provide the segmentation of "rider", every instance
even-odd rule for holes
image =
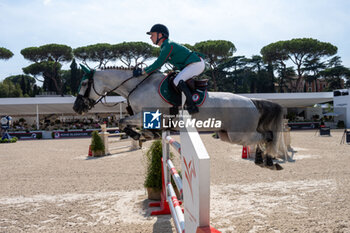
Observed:
[[[159,56],[153,64],[147,67],[142,70],[142,74],[146,73],[148,75],[159,69],[167,62],[171,64],[180,71],[176,77],[173,81],[176,87],[186,95],[186,101],[187,109],[190,114],[196,113],[198,112],[198,108],[192,99],[192,95],[190,90],[185,81],[195,76],[200,74],[204,71],[205,65],[204,61],[197,53],[193,52],[184,46],[169,40],[169,32],[167,27],[161,24],[155,24],[150,30],[147,34],[152,36],[150,38],[154,44],[161,47],[160,54]]]

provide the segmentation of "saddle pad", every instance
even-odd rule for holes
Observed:
[[[161,82],[158,89],[158,92],[162,99],[169,104],[173,105],[174,106],[180,106],[181,104],[181,94],[180,94],[174,90],[174,89],[170,84],[169,86],[168,76],[166,76]],[[207,94],[207,90],[204,91],[197,89],[194,91],[192,91],[192,98],[198,107],[202,105],[204,102],[206,98]]]

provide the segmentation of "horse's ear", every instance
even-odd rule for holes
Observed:
[[[91,73],[91,70],[89,68],[82,64],[80,64],[81,67],[84,73],[87,74]]]

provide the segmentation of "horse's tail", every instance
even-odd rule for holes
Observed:
[[[252,99],[252,103],[253,102],[260,113],[260,117],[257,128],[257,131],[263,134],[266,140],[266,153],[273,156],[280,158],[286,159],[288,155],[286,146],[285,146],[283,138],[283,108],[278,104],[267,100],[257,99]]]

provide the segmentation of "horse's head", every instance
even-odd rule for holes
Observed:
[[[131,69],[119,68],[115,69],[99,70],[100,71],[91,70],[83,65],[81,65],[84,72],[84,75],[81,81],[78,91],[78,95],[74,103],[73,110],[79,114],[84,113],[91,109],[96,104],[104,97],[109,93],[114,92],[126,98],[128,98],[129,93],[135,90],[135,88],[146,78],[135,78],[133,75],[133,70]]]
[[[81,81],[78,91],[78,95],[74,103],[73,110],[79,114],[83,114],[83,113],[87,112],[95,105],[96,101],[98,98],[98,96],[93,94],[93,91],[92,93],[94,78],[93,80],[94,73],[95,71],[88,68],[82,65],[81,66],[84,72],[84,75]]]

